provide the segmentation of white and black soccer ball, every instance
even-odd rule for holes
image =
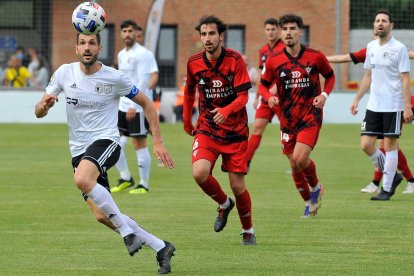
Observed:
[[[80,33],[88,35],[89,34],[96,34],[100,32],[104,28],[106,21],[106,15],[104,10],[99,4],[92,2],[83,2],[76,7],[73,12],[72,17],[72,22],[76,30]]]

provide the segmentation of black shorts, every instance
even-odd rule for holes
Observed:
[[[72,158],[72,164],[74,171],[78,166],[82,159],[86,159],[94,163],[97,167],[100,172],[100,174],[97,179],[97,183],[98,183],[110,191],[110,187],[107,172],[110,168],[116,164],[119,158],[120,154],[120,148],[119,144],[111,140],[106,139],[104,140],[98,140],[94,142],[87,148],[85,153]],[[88,197],[86,194],[82,193],[82,195],[86,201]]]
[[[149,125],[145,117],[144,112],[137,112],[135,118],[129,122],[126,118],[126,112],[118,111],[118,128],[121,133],[126,136],[133,137],[146,137],[148,133],[149,127]]]
[[[375,112],[370,110],[366,110],[366,114],[361,126],[361,135],[373,136],[377,136],[379,140],[385,137],[394,137],[399,138],[401,134],[402,122],[402,117],[403,111],[393,112]]]

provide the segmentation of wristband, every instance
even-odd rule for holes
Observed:
[[[325,98],[326,100],[328,98],[328,94],[326,92],[322,92],[321,95],[323,95]]]

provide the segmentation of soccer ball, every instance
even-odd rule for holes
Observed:
[[[80,33],[88,35],[89,34],[96,34],[100,32],[104,27],[106,22],[106,16],[105,12],[101,6],[96,3],[90,2],[83,2],[74,9],[72,16],[72,22],[76,30]]]

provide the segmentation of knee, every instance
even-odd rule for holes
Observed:
[[[361,141],[360,146],[363,151],[367,153],[370,153],[376,150],[373,149],[375,148],[374,145],[373,145],[370,143],[364,142],[366,141]]]
[[[193,170],[193,177],[194,179],[197,183],[199,185],[203,184],[207,179],[209,174],[210,173],[203,170]]]
[[[231,183],[231,188],[234,195],[237,196],[241,195],[245,190],[246,189],[244,181],[238,181],[240,182]]]
[[[308,165],[309,163],[307,158],[299,156],[292,158],[291,167],[293,171],[299,171],[305,169]]]
[[[254,126],[253,124],[252,135],[262,135],[264,131],[267,124],[268,123],[259,122],[255,122]]]
[[[74,180],[75,184],[79,190],[86,194],[89,193],[96,181],[91,180],[87,177],[81,173],[79,173],[75,172],[74,176]]]

